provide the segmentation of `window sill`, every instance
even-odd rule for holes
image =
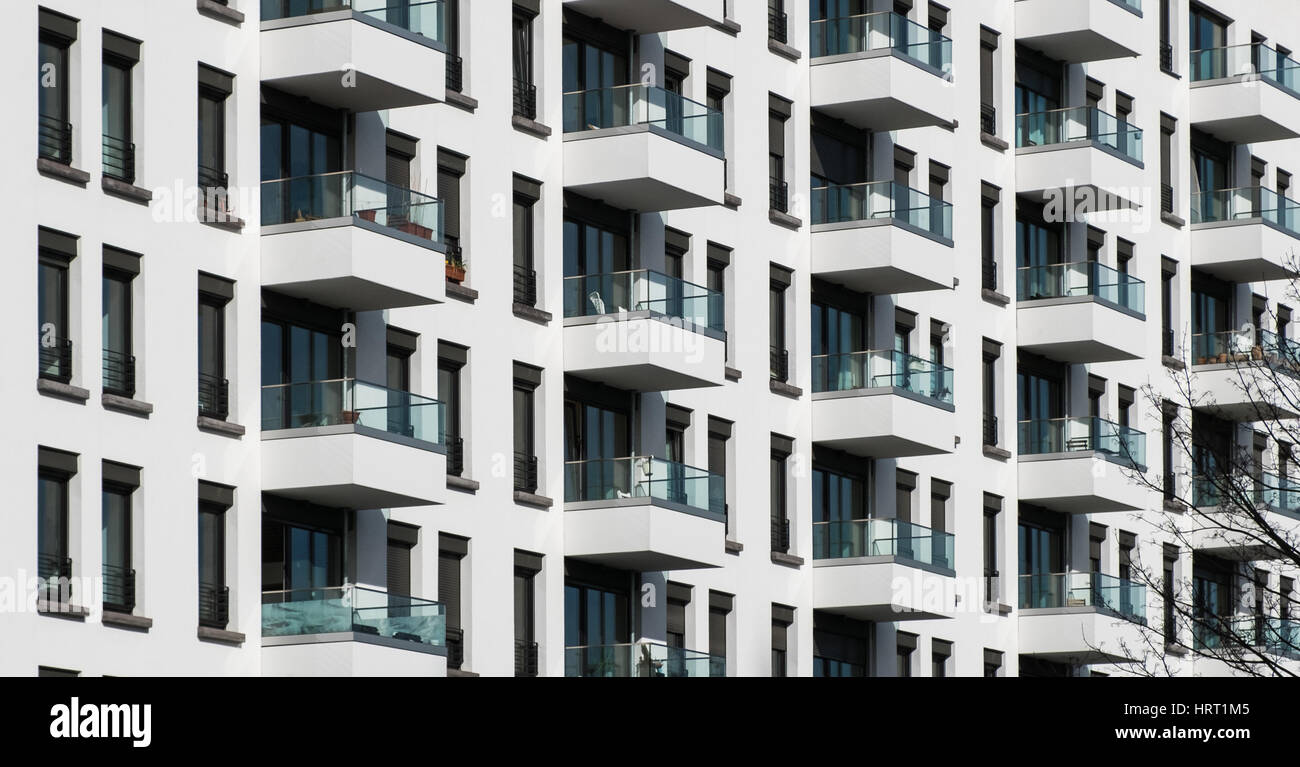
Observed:
[[[1161,72],[1167,75],[1176,79],[1182,79],[1181,76],[1174,71],[1170,69],[1166,69],[1161,66]]]
[[[515,490],[513,495],[514,501],[517,504],[547,509],[551,508],[554,504],[553,500],[547,497],[533,493]]]
[[[56,602],[42,599],[38,599],[36,605],[37,612],[42,615],[80,621],[84,621],[90,612],[88,608],[72,603]]]
[[[742,203],[742,198],[736,195],[724,191],[724,199],[723,203],[725,207],[734,210],[739,208]]]
[[[774,393],[797,399],[803,396],[803,389],[774,379],[770,379],[770,390]]]
[[[1186,223],[1184,219],[1172,213],[1161,211],[1161,218],[1162,222],[1176,228],[1182,229]]]
[[[802,228],[803,223],[801,219],[775,209],[769,209],[769,220],[773,223],[796,231]]]
[[[446,484],[449,489],[455,490],[472,494],[477,492],[481,486],[479,482],[459,476],[449,475],[446,478]]]
[[[724,376],[726,380],[735,382],[741,380],[742,374],[740,370],[729,366],[724,366]]]
[[[197,426],[200,430],[216,434],[238,438],[242,438],[246,432],[246,428],[237,423],[221,420],[206,416],[199,415],[197,418]]]
[[[152,191],[106,176],[101,176],[101,188],[106,193],[128,201],[148,206],[153,200]]]
[[[769,38],[768,43],[768,47],[770,51],[794,62],[798,62],[802,57],[802,53],[797,49],[787,44]]]
[[[1188,648],[1176,643],[1166,643],[1164,649],[1165,653],[1167,654],[1181,657],[1189,654]]]
[[[512,308],[515,316],[524,319],[543,325],[547,325],[552,322],[553,316],[551,313],[526,304],[515,301]]]
[[[479,105],[478,100],[456,91],[447,90],[445,96],[446,103],[471,113],[475,112]]]
[[[479,291],[466,287],[459,283],[448,281],[446,284],[446,296],[471,304],[475,303],[479,296]]]
[[[1164,366],[1173,370],[1182,371],[1186,369],[1185,363],[1180,359],[1167,355],[1162,355],[1161,361]]]
[[[740,24],[731,18],[724,18],[721,23],[713,25],[713,28],[732,36],[736,36],[741,32],[742,28]]]
[[[235,25],[240,25],[244,22],[245,18],[244,14],[212,0],[197,0],[197,10],[201,13],[215,19]]]
[[[806,561],[801,557],[782,552],[774,552],[771,552],[771,559],[772,563],[796,568],[802,567]]]
[[[107,393],[101,393],[101,404],[106,409],[146,418],[152,414],[154,407],[151,403],[123,396]]]
[[[42,394],[59,398],[83,404],[89,400],[90,394],[87,389],[43,378],[37,378],[37,391]]]
[[[39,173],[48,177],[84,188],[88,185],[90,174],[74,167],[41,157],[37,158],[37,167]]]
[[[1010,301],[1009,297],[997,291],[985,288],[981,288],[981,297],[986,301],[1004,307],[1009,305]]]
[[[1162,509],[1167,512],[1183,514],[1184,508],[1183,506],[1179,501],[1166,499],[1162,501]]]
[[[197,629],[197,638],[204,641],[208,641],[226,644],[241,645],[245,642],[246,637],[243,633],[209,627],[200,625]]]
[[[551,128],[541,123],[519,115],[512,115],[512,124],[515,129],[542,139],[547,139],[551,136],[553,132]]]
[[[985,611],[989,613],[995,613],[1002,616],[1009,615],[1013,609],[1010,605],[999,602],[989,602],[985,604]]]
[[[987,146],[1000,152],[1005,152],[1010,146],[1008,142],[992,134],[981,131],[980,140]]]
[[[983,456],[1003,461],[1009,460],[1012,454],[1008,450],[992,445],[983,445]]]
[[[102,614],[101,621],[105,625],[146,632],[152,628],[153,622],[151,618],[105,609]]]
[[[480,677],[479,673],[468,671],[461,669],[447,669],[447,678],[462,677]]]
[[[725,553],[736,555],[743,551],[744,547],[740,542],[729,539],[724,541],[724,549]]]
[[[245,221],[229,213],[205,208],[199,209],[200,223],[217,228],[240,234],[245,226]]]

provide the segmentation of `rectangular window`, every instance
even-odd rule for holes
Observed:
[[[444,605],[446,620],[447,663],[449,669],[460,669],[464,661],[465,642],[462,618],[462,562],[468,553],[468,539],[440,533],[438,560],[438,601]]]
[[[386,567],[386,581],[387,591],[391,594],[409,596],[413,594],[411,577],[413,550],[418,541],[419,528],[390,520],[388,524]]]
[[[899,470],[896,473],[896,502],[895,517],[902,522],[911,522],[913,517],[913,496],[916,486],[916,473]]]
[[[786,292],[792,281],[792,273],[782,268],[772,264],[769,292],[769,323],[770,373],[772,379],[783,383],[788,381],[790,376],[789,365],[789,355],[786,343]]]
[[[994,136],[998,135],[997,124],[996,99],[997,91],[996,59],[1000,34],[985,27],[981,27],[980,76],[981,106],[981,132]]]
[[[515,676],[520,677],[534,677],[538,675],[538,646],[536,641],[535,620],[535,578],[541,567],[543,557],[529,553],[516,551],[514,574],[514,601]]]
[[[1176,128],[1176,120],[1163,112],[1160,116],[1160,152],[1161,194],[1161,212],[1170,214],[1174,214],[1174,159],[1175,155],[1174,142],[1174,135]]]
[[[540,185],[515,175],[513,205],[513,256],[514,278],[514,302],[527,307],[535,307],[537,303],[537,281],[535,267],[535,206],[540,196]]]
[[[537,120],[537,102],[533,76],[533,21],[537,14],[536,8],[528,8],[515,3],[512,24],[512,53],[514,88],[514,115],[530,120]]]
[[[133,323],[132,282],[139,270],[139,256],[105,247],[102,283],[102,370],[104,392],[130,398],[134,396],[136,388],[135,372],[135,358],[133,354]]]
[[[730,535],[733,531],[729,511],[729,498],[726,478],[728,474],[728,464],[727,460],[728,444],[732,431],[733,423],[710,416],[708,420],[707,469],[710,474],[722,477],[719,490],[722,494],[722,507],[727,518],[727,530]]]
[[[1177,356],[1176,351],[1174,323],[1174,303],[1176,287],[1175,283],[1177,276],[1177,263],[1167,258],[1162,258],[1161,285],[1162,355],[1171,357]]]
[[[1159,65],[1163,72],[1173,73],[1174,58],[1172,40],[1172,29],[1171,0],[1159,0],[1159,30],[1160,52]]]
[[[773,434],[770,461],[770,502],[771,524],[771,548],[772,552],[788,553],[791,545],[790,526],[787,514],[787,460],[792,452],[793,442],[787,438]]]
[[[931,656],[932,664],[932,677],[941,678],[949,676],[949,662],[953,652],[953,647],[952,643],[944,640],[936,639],[932,639],[932,646]]]
[[[896,636],[896,655],[897,659],[896,670],[896,676],[902,678],[913,676],[912,660],[917,646],[917,639],[916,635],[903,632],[898,632]]]
[[[461,243],[462,217],[462,203],[461,184],[467,167],[466,158],[439,148],[438,153],[438,163],[437,178],[438,199],[442,202],[444,220],[443,231],[446,248],[446,260],[448,265],[454,269],[464,270],[467,262]]]
[[[139,61],[140,42],[104,30],[103,36],[102,87],[102,140],[103,174],[129,184],[135,183],[135,148],[133,143],[132,106],[133,98],[131,82],[133,66]]]
[[[782,213],[789,213],[789,198],[786,169],[786,133],[788,121],[792,113],[792,103],[769,93],[769,118],[768,122],[769,142],[770,209]]]
[[[992,678],[1002,676],[1003,654],[999,651],[984,649],[984,677]]]
[[[233,489],[200,481],[199,487],[198,524],[198,593],[200,625],[224,630],[229,622],[229,589],[226,578],[226,513],[233,503]]]
[[[445,0],[445,16],[447,56],[446,61],[446,89],[458,93],[463,92],[463,61],[459,44],[460,38],[460,15],[459,0]]]
[[[719,296],[718,300],[709,302],[708,310],[709,314],[708,321],[711,327],[727,329],[726,308],[726,273],[731,261],[731,249],[711,242],[707,244],[706,287]],[[724,350],[725,359],[730,361],[730,342]]]
[[[69,486],[78,469],[78,456],[71,453],[40,447],[38,451],[37,538],[38,576],[42,581],[40,598],[53,603],[68,604],[73,598],[71,581],[73,568],[69,543]]]
[[[996,446],[999,440],[998,403],[998,392],[996,371],[1001,352],[1001,345],[988,339],[983,339],[982,371],[983,435],[983,445]]]
[[[198,319],[198,407],[200,416],[224,420],[229,416],[229,383],[225,376],[225,309],[234,294],[234,283],[211,275],[199,274]]]
[[[70,308],[70,264],[75,252],[76,239],[42,229],[39,233],[40,238],[66,239],[72,252],[42,246],[39,251],[38,274],[38,356],[40,377],[64,383],[70,382],[73,374],[73,344],[71,339]]]
[[[981,249],[982,283],[983,289],[997,292],[999,285],[997,247],[997,227],[998,207],[1000,200],[1000,189],[983,182],[982,187],[981,227]]]
[[[101,503],[101,533],[103,580],[103,609],[130,614],[136,604],[135,571],[133,567],[132,536],[132,495],[139,485],[140,469],[106,461],[103,463]]]
[[[985,492],[984,497],[983,526],[983,557],[985,584],[985,601],[987,606],[994,607],[1001,603],[1001,586],[999,572],[998,522],[1002,506],[1002,498]]]
[[[233,76],[199,65],[198,111],[198,161],[197,180],[205,215],[215,216],[216,221],[225,220],[224,216],[229,209],[226,191],[229,185],[226,161],[226,101],[233,92]]]
[[[787,677],[789,672],[788,663],[788,650],[787,635],[794,618],[794,608],[776,604],[772,604],[771,608],[772,612],[771,673],[772,677]]]
[[[1175,430],[1177,426],[1178,408],[1172,401],[1162,401],[1162,423],[1161,438],[1164,497],[1166,501],[1174,501],[1177,497],[1177,490],[1174,449],[1175,439]]]
[[[448,461],[447,474],[461,477],[465,469],[463,426],[464,415],[462,405],[462,373],[468,360],[468,350],[464,347],[441,341],[439,345],[438,372],[438,399],[443,402],[444,412],[444,430],[448,447]]]
[[[514,490],[534,494],[538,488],[538,463],[536,443],[536,389],[541,385],[542,369],[515,362],[513,382]]]
[[[728,637],[727,626],[730,614],[732,610],[734,597],[720,592],[709,591],[709,654],[725,664],[728,658]]]
[[[784,44],[788,42],[788,20],[784,0],[768,0],[768,22],[769,40]]]
[[[38,157],[67,165],[72,164],[73,132],[69,100],[71,69],[69,65],[69,51],[77,36],[78,21],[45,9],[39,9],[38,67],[39,98],[38,113]]]

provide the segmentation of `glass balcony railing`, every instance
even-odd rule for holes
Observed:
[[[1300,64],[1288,55],[1262,43],[1252,43],[1208,49],[1190,51],[1190,73],[1192,82],[1231,78],[1253,79],[1263,80],[1300,95]]]
[[[354,632],[407,641],[432,646],[445,646],[446,622],[444,606],[438,602],[350,585],[340,587],[264,592],[262,596],[262,637],[277,637]]]
[[[945,36],[894,12],[877,12],[852,16],[813,20],[810,29],[810,45],[812,58],[889,49],[903,57],[944,72],[950,71],[952,64],[952,41]]]
[[[1123,308],[1140,315],[1145,315],[1145,282],[1097,262],[1074,262],[1017,268],[1017,299],[1023,301],[1057,298],[1090,296],[1098,300]]]
[[[653,126],[720,153],[724,151],[725,134],[723,113],[660,87],[636,84],[572,92],[563,94],[563,125],[565,133],[643,125]]]
[[[1255,477],[1237,474],[1230,477],[1225,474],[1216,476],[1202,473],[1192,478],[1193,505],[1200,508],[1209,508],[1223,505],[1225,495],[1233,499],[1230,503],[1237,505],[1248,505],[1251,501],[1258,506],[1266,506],[1275,510],[1291,513],[1300,512],[1300,481],[1270,473],[1262,473]]]
[[[952,239],[952,204],[891,181],[880,181],[838,186],[817,187],[811,190],[812,224],[822,224],[887,219],[925,231],[948,240]]]
[[[1239,188],[1191,193],[1191,224],[1258,220],[1283,230],[1300,239],[1300,202],[1278,195],[1275,191],[1261,187],[1245,187]]]
[[[1242,363],[1246,362],[1268,364],[1280,372],[1293,375],[1300,371],[1300,344],[1293,340],[1280,337],[1275,333],[1261,329],[1253,332],[1248,329],[1192,334],[1189,338],[1191,362],[1195,365]]]
[[[570,503],[637,498],[647,498],[677,504],[696,510],[720,515],[725,514],[725,477],[691,466],[648,456],[631,457],[565,462],[565,501]]]
[[[615,315],[622,312],[648,312],[670,318],[679,319],[696,329],[707,329],[720,333],[725,332],[724,295],[720,292],[651,270],[634,270],[614,273],[566,277],[564,281],[564,317]]]
[[[898,559],[950,569],[954,568],[954,535],[895,519],[858,519],[813,523],[813,541],[814,559],[835,559],[877,556],[892,556]]]
[[[439,245],[443,244],[444,220],[443,204],[436,198],[351,171],[331,173],[267,181],[261,183],[261,214],[263,226],[345,217],[363,220]]]
[[[641,642],[634,643],[592,646],[574,646],[565,648],[565,677],[726,677],[726,663],[725,658],[697,651],[672,647],[660,643]]]
[[[1140,624],[1146,624],[1146,591],[1144,585],[1099,573],[1070,572],[1051,574],[1023,574],[1019,576],[1019,609],[1033,609],[1075,607],[1091,607]]]
[[[1016,148],[1045,146],[1085,140],[1115,151],[1134,163],[1140,163],[1142,159],[1142,145],[1143,131],[1116,117],[1092,107],[1075,107],[1036,113],[1016,115]]]
[[[1101,453],[1113,460],[1138,466],[1146,466],[1145,449],[1146,435],[1142,432],[1096,417],[1083,417],[1020,421],[1018,425],[1018,450],[1021,455],[1038,455],[1082,451]]]
[[[443,403],[437,400],[352,379],[333,380],[264,386],[262,390],[262,431],[268,431],[353,424],[435,445],[445,445],[445,420]]]
[[[446,43],[447,12],[444,0],[261,0],[261,21],[267,21],[292,18],[301,18],[315,14],[349,9],[372,20],[397,27],[440,43]]]
[[[813,392],[846,391],[881,388],[898,388],[949,405],[953,404],[953,369],[898,351],[887,350],[812,356]]]

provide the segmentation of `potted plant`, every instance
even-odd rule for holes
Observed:
[[[462,283],[465,277],[465,262],[462,250],[458,247],[449,246],[446,255],[446,264],[445,271],[447,279],[456,283]]]

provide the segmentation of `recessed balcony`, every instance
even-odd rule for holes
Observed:
[[[725,564],[725,478],[702,469],[647,456],[567,462],[565,466],[565,501],[564,528],[565,556],[626,570],[657,571],[719,567]]]
[[[1037,50],[1056,60],[1071,64],[1138,56],[1145,45],[1142,4],[1139,0],[1017,0],[1015,7],[1016,42]]]
[[[1271,47],[1257,43],[1191,51],[1190,57],[1190,121],[1194,126],[1230,143],[1249,144],[1300,137],[1300,63]]]
[[[877,294],[892,294],[952,288],[955,270],[955,255],[952,234],[952,205],[891,181],[884,181],[850,185],[813,188],[812,193],[812,271],[818,276],[856,291]]]
[[[1242,474],[1202,474],[1192,479],[1192,503],[1198,511],[1187,523],[1185,536],[1190,548],[1231,561],[1254,561],[1285,560],[1286,556],[1281,547],[1268,536],[1270,530],[1290,540],[1296,540],[1300,533],[1300,481],[1263,471],[1257,476]]]
[[[1192,266],[1220,279],[1233,282],[1248,282],[1290,279],[1300,275],[1300,267],[1294,255],[1300,244],[1300,202],[1279,195],[1274,191],[1260,186],[1204,192],[1194,192],[1190,199]]]
[[[661,88],[638,84],[566,93],[563,98],[564,154],[564,188],[615,207],[636,212],[652,212],[719,205],[724,202],[725,174],[723,113]]]
[[[1269,331],[1252,332],[1248,330],[1193,334],[1190,338],[1190,358],[1193,388],[1197,395],[1194,407],[1233,421],[1251,422],[1275,418],[1289,419],[1300,417],[1300,346]]]
[[[262,0],[260,43],[261,83],[333,108],[359,113],[442,102],[446,97],[446,8],[443,0],[330,0],[307,3],[296,0]]]
[[[1079,364],[1138,359],[1144,355],[1145,319],[1145,285],[1143,281],[1097,262],[1074,262],[1021,268],[1017,270],[1017,347],[1061,362]]]
[[[1025,421],[1018,423],[1018,484],[1020,500],[1064,513],[1086,513],[1140,510],[1148,507],[1149,488],[1140,483],[1133,473],[1145,471],[1146,435],[1140,431],[1094,417]]]
[[[1076,218],[1093,211],[1140,207],[1145,192],[1142,156],[1143,132],[1124,121],[1090,106],[1016,115],[1016,193],[1057,206],[1062,215]]]
[[[863,457],[892,458],[951,453],[954,446],[955,421],[953,403],[953,369],[903,353],[890,350],[814,356],[812,360],[813,378],[813,442]]]
[[[261,189],[261,286],[327,306],[367,311],[440,303],[445,300],[445,268],[442,202],[432,197],[350,171],[262,182]]]
[[[1019,605],[1018,626],[1020,654],[1051,661],[1074,664],[1123,663],[1141,659],[1146,621],[1146,591],[1143,585],[1100,573],[1067,572],[1069,573],[1021,575],[1019,579]]]
[[[643,640],[635,643],[593,646],[565,647],[565,677],[600,677],[623,678],[658,677],[726,677],[726,658],[706,653]]]
[[[564,7],[597,19],[606,24],[641,35],[720,25],[725,19],[723,0],[638,0],[632,3],[625,0],[564,0]]]
[[[811,100],[813,108],[864,130],[889,131],[920,127],[952,125],[956,115],[952,69],[952,40],[893,12],[879,12],[861,15],[813,20],[810,31],[810,56]]]
[[[446,676],[447,660],[445,607],[437,602],[351,585],[339,587],[262,593],[262,670],[266,676]]]
[[[437,504],[444,502],[446,465],[443,404],[436,400],[352,379],[264,386],[262,393],[262,491],[332,507],[371,509]]]
[[[895,519],[857,519],[813,523],[815,609],[863,620],[892,621],[954,617],[956,610],[956,592],[954,556],[954,537],[950,534]]]
[[[565,372],[634,392],[665,391],[723,385],[725,378],[726,345],[724,299],[722,293],[650,270],[637,270],[618,273],[569,277],[564,280],[564,350]]]

